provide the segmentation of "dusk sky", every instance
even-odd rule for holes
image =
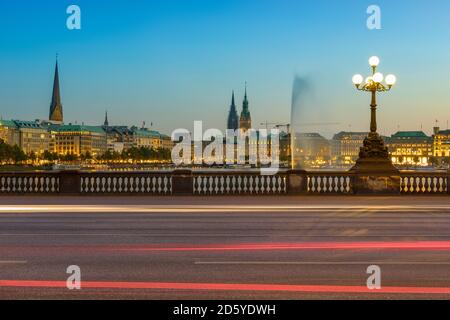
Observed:
[[[47,1],[2,0],[0,6],[0,115],[5,119],[47,119],[51,96],[55,56],[59,52],[61,89],[66,123],[102,124],[107,108],[111,124],[139,125],[144,121],[154,124],[154,129],[169,133],[175,128],[191,128],[194,120],[204,120],[205,126],[224,129],[233,89],[240,109],[246,80],[254,127],[265,121],[286,123],[290,120],[292,85],[295,76],[305,77],[311,84],[312,100],[303,108],[317,112],[314,116],[305,114],[305,121],[337,122],[341,125],[310,131],[321,131],[325,134],[340,130],[367,131],[369,122],[369,94],[357,93],[351,82],[354,73],[369,74],[367,60],[372,54],[381,57],[380,72],[397,74],[398,84],[393,91],[380,97],[379,132],[384,135],[399,130],[420,130],[422,124],[425,132],[430,133],[437,118],[443,128],[450,119],[450,18],[450,0],[419,1],[415,0],[376,1],[350,0],[341,1],[327,0],[305,1],[295,0],[97,0]],[[382,30],[369,31],[366,26],[366,8],[372,4],[380,5],[382,12]],[[66,27],[66,8],[71,4],[80,5],[82,13],[82,29],[70,31]]]

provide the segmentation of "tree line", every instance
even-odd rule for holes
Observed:
[[[59,161],[63,162],[90,161],[92,160],[108,162],[119,161],[144,161],[148,160],[163,161],[167,161],[171,160],[171,151],[167,149],[153,149],[142,147],[139,148],[135,147],[119,152],[108,151],[99,156],[95,157],[89,152],[84,153],[80,155],[72,154],[60,154],[52,152],[46,150],[41,156],[33,152],[26,154],[18,145],[11,146],[0,139],[0,162],[5,163],[12,163],[17,164],[28,161],[34,161],[43,160],[49,162],[55,162]]]
[[[138,147],[133,147],[123,151],[121,153],[117,152],[108,151],[99,157],[98,156],[98,160],[109,161],[129,160],[138,161],[152,160],[167,161],[171,160],[171,151],[168,149],[162,149],[164,148],[157,149],[141,147],[137,148]]]
[[[27,156],[20,147],[16,145],[12,146],[8,144],[6,144],[1,138],[0,140],[0,160],[1,162],[5,162],[17,164],[23,161],[27,160]]]

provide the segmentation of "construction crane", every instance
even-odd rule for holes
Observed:
[[[259,124],[261,125],[265,125],[267,131],[268,131],[268,127],[270,126],[278,128],[282,127],[286,127],[289,132],[290,124],[271,123],[267,121],[264,121],[266,122]]]
[[[265,125],[267,131],[269,126],[273,126],[277,128],[284,127],[286,127],[289,134],[291,125],[292,124],[269,123],[271,122],[266,121],[262,123],[261,124],[261,125]],[[329,126],[340,125],[340,123],[326,122],[322,123],[301,123],[297,125],[300,126],[309,126],[307,127],[316,126]]]

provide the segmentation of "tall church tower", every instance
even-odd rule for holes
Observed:
[[[49,119],[50,121],[59,122],[63,122],[63,107],[61,102],[60,87],[59,82],[58,61],[56,61],[53,89],[52,97],[52,101],[50,107]]]
[[[240,128],[242,131],[246,131],[250,129],[251,129],[251,117],[249,109],[249,103],[247,97],[247,86],[245,86],[245,94],[243,104],[243,109],[241,113],[240,120]]]
[[[105,114],[104,127],[108,127],[109,125],[108,117],[108,113],[106,109]]]
[[[227,129],[236,130],[239,128],[239,120],[235,103],[235,99],[234,92],[233,90],[232,96],[232,100],[228,117],[227,125]]]

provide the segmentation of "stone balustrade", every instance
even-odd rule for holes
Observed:
[[[250,170],[246,171],[222,170],[212,171],[175,170],[171,171],[107,172],[61,171],[37,172],[0,172],[0,194],[4,195],[9,194],[16,195],[21,194],[114,195],[191,195],[205,196],[226,195],[284,195],[307,194],[313,195],[332,194],[350,195],[357,194],[368,194],[367,190],[372,190],[375,195],[378,190],[388,190],[388,193],[405,195],[430,194],[448,194],[450,173],[444,172],[432,172],[408,171],[400,172],[398,176],[368,175],[363,175],[352,172],[330,172],[324,171],[314,172],[282,170],[273,175],[265,175],[257,171]],[[398,184],[385,188],[390,181],[398,181]]]

